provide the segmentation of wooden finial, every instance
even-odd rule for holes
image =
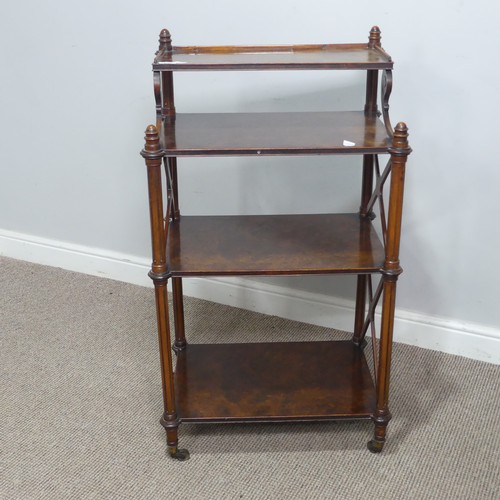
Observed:
[[[172,51],[172,45],[170,32],[166,29],[162,29],[159,36],[159,52],[165,51],[169,52]]]
[[[368,47],[373,48],[377,46],[381,46],[381,32],[378,26],[373,26],[369,34],[369,40]]]
[[[394,149],[405,150],[409,149],[408,138],[408,128],[404,122],[399,122],[396,126],[394,130],[392,146]]]
[[[152,158],[161,157],[161,151],[159,137],[157,129],[154,125],[149,125],[145,132],[145,144],[144,148],[140,154],[145,158]]]
[[[157,128],[153,125],[149,125],[145,132],[145,151],[157,151],[159,148],[159,138]]]

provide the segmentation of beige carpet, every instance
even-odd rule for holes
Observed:
[[[190,449],[191,460],[181,463],[167,457],[163,430],[158,421],[162,411],[153,293],[150,289],[3,258],[0,262],[1,393],[0,499],[362,499],[500,499],[500,367],[404,345],[395,345],[391,406],[394,417],[390,425],[388,442],[382,455],[369,454],[364,443],[373,435],[370,422],[305,424],[180,426],[181,446]],[[214,342],[325,339],[346,334],[188,298],[186,305],[188,340],[195,342]]]

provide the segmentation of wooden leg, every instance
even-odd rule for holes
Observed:
[[[167,432],[167,440],[168,452],[171,457],[177,460],[182,461],[188,460],[190,457],[189,451],[186,449],[178,448],[177,443],[178,445],[178,427],[170,429],[167,429],[166,434]]]
[[[388,422],[385,423],[375,424],[374,439],[370,440],[367,445],[370,452],[375,453],[380,453],[383,449],[384,444],[386,439],[386,431]]]
[[[387,426],[391,418],[391,414],[389,410],[389,388],[393,330],[397,274],[393,274],[384,276],[384,283],[380,342],[377,384],[376,391],[376,409],[372,416],[375,426],[374,438],[368,444],[368,449],[374,453],[382,451],[386,438],[386,434]]]
[[[175,342],[173,348],[176,353],[185,349],[187,344],[185,336],[184,314],[183,301],[182,278],[172,278],[173,299],[175,334]]]
[[[175,399],[174,377],[170,344],[169,310],[168,311],[167,279],[154,279],[155,285],[155,291],[159,342],[160,358],[162,381],[164,405],[164,412],[160,421],[167,431],[167,444],[169,454],[174,458],[181,460],[189,459],[189,453],[185,450],[178,449],[178,427],[180,422],[176,412]]]
[[[366,308],[366,301],[367,279],[367,275],[358,275],[357,280],[357,289],[356,300],[355,319],[353,341],[355,345],[359,347],[363,347],[367,344],[362,337],[362,331],[365,320]]]

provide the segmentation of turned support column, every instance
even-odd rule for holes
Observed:
[[[161,169],[163,156],[161,149],[158,132],[155,126],[151,125],[146,129],[145,146],[141,153],[146,163],[147,168],[153,262],[149,275],[154,282],[161,371],[164,407],[164,411],[161,421],[167,432],[168,453],[176,458],[186,458],[184,452],[177,447],[178,442],[177,431],[180,422],[177,415],[175,401],[175,394],[171,348],[167,286],[169,275],[166,256],[166,237],[162,191]]]
[[[356,304],[353,342],[359,346],[363,346],[367,343],[362,340],[362,331],[365,320],[366,312],[367,290],[367,275],[358,275],[357,280]],[[360,217],[374,218],[374,213],[368,210],[368,206],[373,190],[374,162],[375,158],[373,154],[363,155],[362,182],[362,186],[360,210]],[[367,70],[366,85],[366,94],[365,107],[364,111],[366,116],[376,116],[378,112],[377,102],[378,86],[378,70]],[[381,33],[379,27],[375,26],[370,30],[368,46],[372,48],[381,47]]]
[[[155,72],[155,89],[157,116],[157,126],[162,126],[167,127],[175,121],[176,115],[174,100],[174,92],[173,71],[162,71],[160,72]],[[182,278],[173,278],[172,283],[174,316],[175,332],[175,341],[173,347],[176,353],[182,350],[186,347],[186,343],[184,323],[184,314],[182,284]],[[177,157],[165,158],[165,167],[168,171],[167,176],[168,187],[171,192],[173,201],[170,215],[173,220],[178,220],[180,216],[178,190]],[[156,58],[168,59],[171,55],[173,50],[170,32],[166,29],[162,29],[159,36],[159,48],[156,54]]]
[[[392,164],[386,246],[384,267],[382,271],[383,287],[383,293],[381,327],[376,394],[376,407],[372,416],[375,426],[374,439],[367,444],[371,452],[381,452],[386,439],[386,430],[391,417],[389,406],[389,388],[396,292],[396,285],[398,277],[403,270],[400,266],[399,255],[403,200],[405,169],[407,158],[411,151],[408,142],[408,129],[404,123],[398,123],[394,132],[392,145],[390,149]]]

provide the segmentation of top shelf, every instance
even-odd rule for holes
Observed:
[[[230,70],[289,70],[340,69],[351,70],[392,69],[393,62],[390,56],[378,45],[371,47],[367,44],[331,44],[329,45],[297,45],[275,46],[197,46],[164,48],[159,51],[153,65],[153,69],[157,71]]]

